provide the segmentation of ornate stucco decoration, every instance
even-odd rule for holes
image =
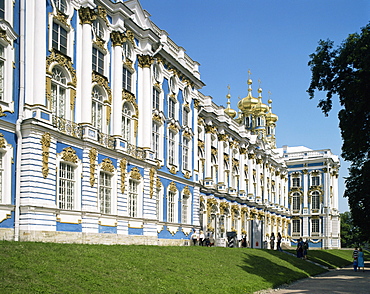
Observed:
[[[136,180],[141,180],[141,175],[139,169],[137,167],[133,167],[131,170],[130,174],[130,178]]]
[[[249,153],[248,155],[248,159],[251,159],[249,160],[254,159],[255,159],[255,154],[253,153]]]
[[[232,160],[232,166],[234,167],[238,167],[239,165],[239,160],[234,158]]]
[[[160,124],[161,126],[163,123],[163,121],[160,115],[156,113],[153,113],[152,120]]]
[[[6,148],[6,142],[3,134],[1,132],[0,134],[0,148]]]
[[[194,105],[197,109],[200,105],[200,101],[197,99],[192,100],[194,101]],[[198,125],[199,123],[199,118],[198,120]]]
[[[257,215],[257,219],[260,220],[262,220],[264,216],[264,212],[261,210],[259,210]]]
[[[175,174],[177,173],[177,170],[175,166],[171,166],[170,171],[169,169],[170,173]]]
[[[187,130],[186,129],[183,133],[183,136],[188,139],[191,140],[192,136],[192,134]]]
[[[215,127],[211,125],[206,125],[205,128],[205,132],[208,133],[217,134],[217,130],[216,127]]]
[[[176,123],[175,123],[171,121],[168,126],[168,130],[169,129],[176,133],[177,134],[179,130],[179,129]]]
[[[190,186],[185,186],[183,190],[183,195],[188,196],[192,195],[191,194],[189,187]]]
[[[104,21],[107,26],[109,26],[109,23],[107,19],[107,13],[105,8],[101,6],[98,6],[95,13],[96,13],[97,17],[98,17]]]
[[[139,111],[138,105],[137,105],[135,96],[131,93],[123,89],[122,92],[122,100],[131,103],[135,110],[135,114],[131,115],[134,120],[134,136],[136,137],[138,129],[138,125]]]
[[[40,141],[42,145],[42,173],[44,178],[46,178],[48,176],[49,170],[48,164],[49,158],[49,149],[50,147],[51,137],[50,133],[44,133],[42,136]],[[1,146],[1,142],[0,144]]]
[[[155,168],[151,167],[149,171],[149,177],[150,181],[149,190],[150,199],[152,199],[154,186],[155,182]]]
[[[127,160],[124,158],[120,160],[120,164],[121,178],[121,190],[122,194],[123,194],[125,190],[125,186],[126,172]]]
[[[200,117],[198,117],[198,121],[197,122],[199,126],[203,126],[204,124],[204,120]]]
[[[172,181],[169,185],[169,191],[175,193],[178,191],[178,190],[175,183],[173,182]]]
[[[229,212],[229,207],[230,209],[229,203],[225,202],[221,202],[220,205],[220,214],[223,215]]]
[[[215,156],[217,156],[218,150],[216,148],[212,146],[211,150],[211,154]]]
[[[80,7],[80,9],[78,11],[80,20],[80,24],[90,24],[90,26],[95,19],[96,21],[97,16],[96,12],[92,9],[88,7]]]
[[[0,108],[0,117],[3,117],[7,115],[3,112],[1,105]]]
[[[113,173],[114,171],[114,166],[111,160],[112,159],[106,158],[104,160],[103,158],[101,165],[101,169],[107,172]]]
[[[207,230],[213,232],[214,232],[214,228],[212,226],[212,220],[211,215],[214,210],[217,209],[217,200],[213,198],[209,199],[207,199]]]
[[[228,162],[229,160],[229,155],[228,154],[224,154],[224,161]]]
[[[218,141],[228,141],[229,138],[227,134],[218,134]]]
[[[7,34],[5,30],[1,29],[0,30],[0,38],[4,40],[9,44],[11,44],[11,41],[7,38]]]
[[[244,165],[244,171],[247,175],[248,173],[248,165]]]
[[[234,140],[235,141],[232,141],[228,144],[230,144],[230,148],[238,149],[239,145],[239,143],[238,142]]]
[[[198,139],[198,147],[204,150],[205,143],[202,141]]]
[[[187,171],[184,173],[184,176],[186,179],[190,179],[191,175],[190,175],[189,171]]]
[[[62,154],[62,158],[65,162],[66,161],[74,163],[77,163],[78,157],[76,154],[76,151],[71,147],[67,147],[63,149]]]
[[[68,16],[60,11],[58,9],[57,12],[55,16],[53,17],[65,26],[69,28],[70,27],[67,21],[68,20]]]
[[[144,68],[150,68],[150,67],[154,61],[153,57],[152,57],[148,55],[138,55],[138,61],[139,67]]]
[[[89,166],[90,172],[90,181],[89,179],[90,185],[92,188],[95,183],[95,171],[96,163],[95,165],[97,154],[97,149],[95,148],[91,148],[89,152],[89,158],[90,168]]]
[[[161,189],[162,185],[161,181],[160,181],[159,177],[156,177],[156,189],[159,190]]]
[[[262,164],[263,161],[262,158],[257,158],[256,161],[257,164]]]
[[[239,153],[241,154],[245,154],[243,155],[247,154],[247,149],[242,147],[239,148]]]

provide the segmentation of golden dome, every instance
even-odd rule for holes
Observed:
[[[271,103],[272,105],[272,100],[270,99],[268,100],[269,106],[269,111],[266,115],[266,121],[275,123],[278,119],[278,116],[277,115],[272,113],[272,108]]]
[[[252,94],[252,89],[251,87],[252,83],[252,79],[249,78],[247,82],[248,84],[248,95],[240,100],[237,105],[238,107],[243,113],[252,111],[252,109],[258,102],[259,101],[258,98],[253,97]]]
[[[269,110],[269,106],[263,103],[262,102],[262,89],[260,88],[258,88],[259,97],[258,98],[258,102],[254,108],[254,110],[253,110],[256,115],[262,115],[268,112]]]
[[[233,109],[230,108],[230,101],[231,95],[228,93],[226,96],[228,100],[227,103],[227,108],[223,111],[232,118],[236,118],[235,117],[237,114],[237,112]]]

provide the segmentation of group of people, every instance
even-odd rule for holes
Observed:
[[[206,237],[203,231],[199,231],[199,235],[195,229],[191,237],[192,241],[194,246],[198,245],[201,246],[205,246],[210,247],[214,245],[214,239],[212,235],[210,235]]]
[[[297,256],[297,258],[307,259],[307,254],[309,246],[307,240],[305,241],[304,242],[302,238],[300,238],[297,244],[296,252]]]
[[[354,271],[361,270],[361,267],[363,272],[364,272],[364,254],[362,250],[362,248],[357,248],[357,246],[353,252],[353,263]]]
[[[276,238],[276,242],[277,246],[276,250],[281,251],[282,251],[281,245],[282,237],[279,231]],[[273,232],[272,231],[270,238],[270,249],[273,250],[275,249],[275,236]]]

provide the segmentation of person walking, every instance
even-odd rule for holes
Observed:
[[[355,247],[355,250],[353,252],[353,263],[354,271],[357,271],[358,265],[358,254],[359,252],[357,247]]]
[[[307,259],[307,254],[309,246],[308,242],[306,239],[303,244],[303,258],[306,259]]]
[[[200,231],[199,240],[199,246],[203,246],[203,243],[205,239],[205,236],[203,231]]]
[[[195,229],[194,231],[191,238],[192,238],[193,243],[194,247],[197,243],[198,237],[198,235]]]
[[[280,233],[281,232],[278,232],[277,237],[277,249],[278,251],[282,251],[281,245],[282,237]]]
[[[301,237],[298,241],[297,247],[296,252],[297,250],[297,258],[303,258],[303,240]]]
[[[275,236],[273,232],[271,233],[270,242],[270,249],[273,250],[274,250]]]
[[[357,260],[357,265],[359,270],[361,270],[361,267],[363,272],[364,272],[364,254],[361,247],[360,249],[359,247],[359,250]]]

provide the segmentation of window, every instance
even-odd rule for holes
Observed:
[[[293,210],[300,210],[300,194],[296,193],[294,193],[292,198],[293,204],[292,202]]]
[[[64,13],[66,12],[67,8],[66,1],[64,0],[55,0],[55,5],[58,10]],[[5,1],[0,1],[3,2]]]
[[[183,112],[183,126],[188,126],[189,114],[189,110],[185,108]]]
[[[175,162],[175,133],[171,131],[169,131],[169,135],[168,148],[169,152],[168,153],[168,158],[169,164],[173,165]]]
[[[189,170],[189,139],[185,138],[183,138],[183,169],[185,170]]]
[[[312,181],[311,185],[314,186],[319,186],[320,184],[320,177],[317,175],[311,177],[311,183]]]
[[[170,222],[175,222],[175,193],[170,191],[168,195],[168,217],[167,221]]]
[[[61,162],[59,168],[58,199],[58,208],[70,210],[74,209],[75,193],[75,176],[74,167],[69,164]]]
[[[300,178],[299,177],[295,177],[292,179],[292,183],[293,187],[298,188],[296,187],[300,187]]]
[[[5,2],[6,1],[2,0],[0,2],[0,18],[4,19],[5,17]]]
[[[52,102],[51,109],[52,113],[59,117],[64,118],[65,118],[66,112],[66,90],[67,80],[63,72],[60,68],[56,67],[54,67],[52,71],[52,81],[51,88],[52,98]]]
[[[104,55],[101,51],[94,47],[92,49],[92,69],[102,75],[104,74]]]
[[[122,135],[123,139],[129,142],[131,142],[131,112],[130,107],[128,103],[124,103],[123,107],[122,116]]]
[[[129,190],[128,209],[128,213],[130,217],[137,217],[138,209],[138,183],[135,181],[130,179],[129,182]]]
[[[189,196],[187,195],[183,195],[182,204],[182,222],[183,224],[187,224],[188,222],[189,204]]]
[[[314,191],[311,197],[312,201],[311,200],[312,209],[314,210],[318,210],[320,207],[320,197],[319,192],[315,191],[315,193]]]
[[[99,200],[100,212],[103,213],[110,214],[111,212],[111,197],[112,193],[111,179],[111,175],[105,172],[100,172],[99,191]]]
[[[92,125],[100,131],[102,131],[102,127],[103,105],[103,95],[101,90],[96,86],[94,86],[92,94]]]
[[[153,109],[155,109],[159,110],[160,105],[159,104],[159,91],[157,89],[153,89]]]
[[[319,219],[312,219],[311,222],[311,232],[314,233],[318,233],[320,232],[319,223]]]
[[[123,44],[123,54],[125,58],[131,59],[131,50],[130,46],[127,42]]]
[[[154,65],[153,68],[153,77],[156,82],[159,82],[159,70],[158,65]]]
[[[169,98],[168,113],[168,117],[171,118],[175,118],[175,101],[171,98]]]
[[[53,48],[57,50],[63,54],[67,55],[67,32],[63,27],[58,24],[54,22],[53,22],[52,41],[52,48]]]
[[[4,52],[4,48],[1,44],[0,47],[0,101],[3,101],[4,99],[4,77],[5,63]]]
[[[159,158],[159,137],[160,139],[159,128],[160,128],[158,124],[154,122],[152,124],[152,149],[154,153],[154,157],[157,158]]]
[[[104,37],[104,30],[102,25],[100,21],[99,20],[95,20],[92,25],[92,28],[95,35],[96,36],[99,38],[103,39]]]
[[[130,92],[132,91],[131,84],[132,78],[132,74],[127,68],[123,67],[123,83],[122,85],[123,89],[124,89]]]
[[[293,228],[292,232],[295,233],[300,233],[300,220],[298,219],[293,219],[292,222],[292,226]]]

